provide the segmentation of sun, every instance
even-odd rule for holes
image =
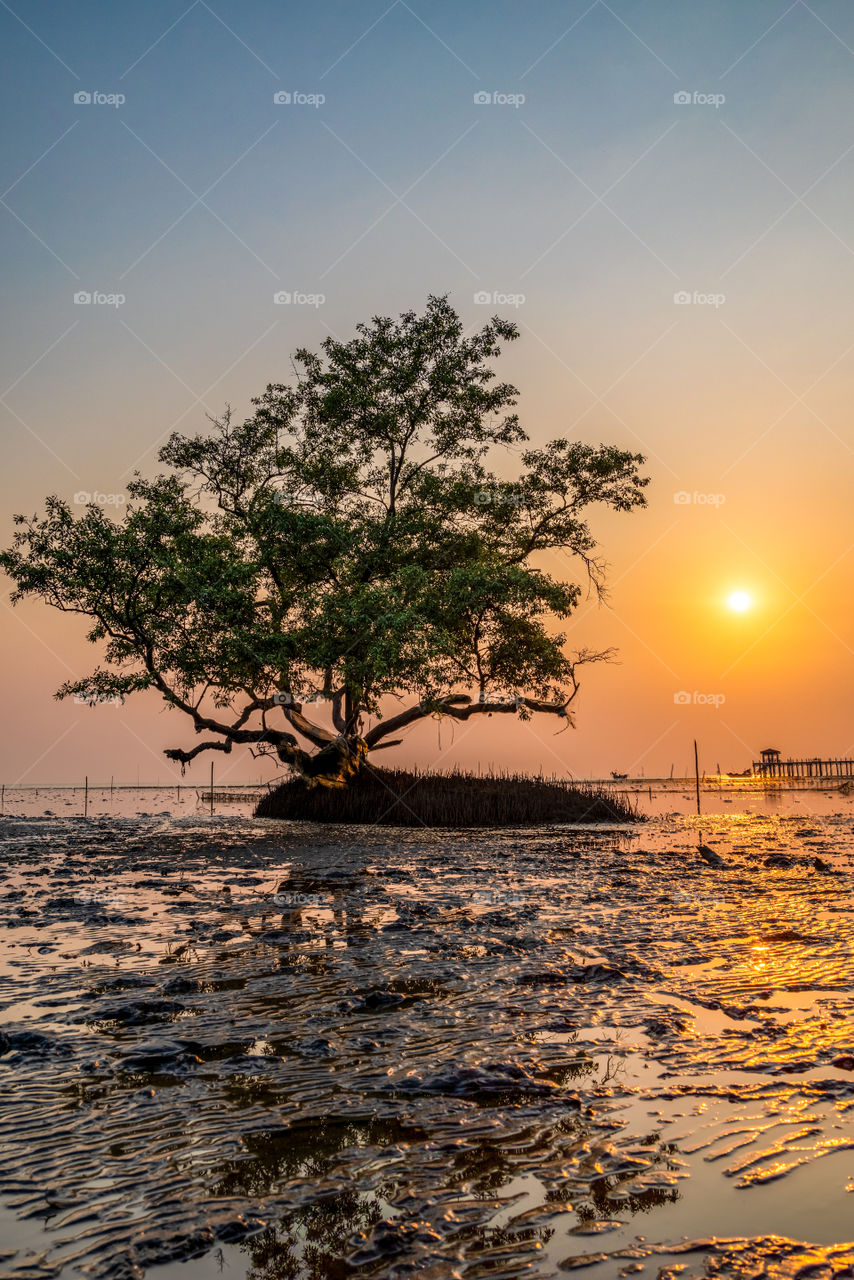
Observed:
[[[741,613],[747,611],[752,603],[752,599],[746,591],[738,590],[731,593],[728,598],[727,603],[729,607],[732,611]]]

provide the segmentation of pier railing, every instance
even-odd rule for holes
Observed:
[[[854,759],[832,758],[828,759],[812,758],[811,759],[763,760],[752,764],[753,774],[759,776],[781,778],[854,778]]]

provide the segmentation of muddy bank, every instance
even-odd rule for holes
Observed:
[[[804,1240],[820,1248],[810,1259],[826,1276],[854,1266],[850,1210],[854,1185],[854,994],[851,818],[720,817],[704,821],[703,840],[725,863],[715,868],[696,854],[697,828],[684,818],[656,819],[637,827],[478,832],[326,828],[249,820],[14,818],[3,821],[2,1155],[3,1274],[22,1277],[278,1277],[557,1275],[585,1264],[602,1277],[688,1265],[692,1274],[795,1275],[807,1264]]]

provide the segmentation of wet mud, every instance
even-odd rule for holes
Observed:
[[[233,817],[12,816],[3,819],[0,1225],[0,1273],[21,1280],[223,1277],[256,1280],[365,1276],[483,1277],[556,1276],[582,1268],[592,1276],[854,1276],[854,934],[854,822],[846,810],[810,817],[726,813],[702,820],[662,815],[633,827],[474,832],[326,829]],[[700,842],[724,864],[699,855]]]

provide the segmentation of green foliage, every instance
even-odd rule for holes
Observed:
[[[531,562],[538,552],[559,549],[579,559],[597,590],[603,575],[585,513],[595,503],[623,512],[644,504],[640,454],[558,440],[532,450],[515,414],[516,388],[497,380],[491,364],[518,330],[497,316],[471,337],[446,299],[430,297],[425,311],[359,325],[352,341],[325,340],[321,354],[298,350],[293,383],[269,385],[246,422],[234,423],[230,409],[204,437],[171,436],[159,457],[171,470],[150,481],[135,476],[121,523],[93,504],[78,519],[59,497],[48,498],[45,517],[16,518],[20,529],[0,563],[17,584],[13,599],[31,595],[91,619],[90,640],[104,644],[105,667],[57,692],[111,695],[152,688],[223,740],[168,754],[185,761],[202,749],[230,750],[232,742],[248,742],[302,767],[289,726],[320,748],[335,737],[301,715],[307,697],[331,697],[336,731],[346,740],[360,738],[368,715],[380,719],[388,695],[414,700],[402,722],[435,712],[463,718],[515,698],[514,712],[565,711],[577,689],[576,665],[597,655],[568,656],[548,620],[570,617],[583,587],[555,580]],[[521,464],[514,479],[501,478],[488,469],[489,454],[502,449]],[[398,714],[366,735],[371,748],[402,723]]]

